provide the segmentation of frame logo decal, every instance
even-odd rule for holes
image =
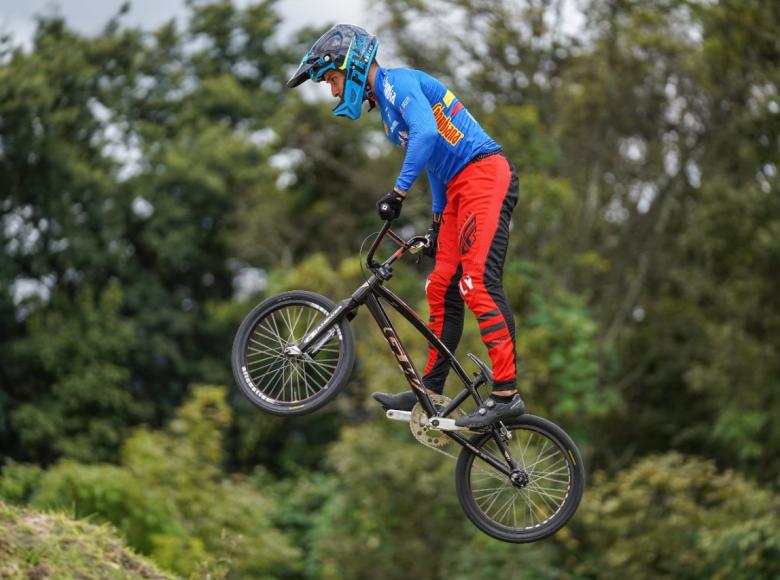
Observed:
[[[413,387],[421,391],[423,390],[423,386],[411,362],[405,352],[393,328],[385,326],[382,330],[395,356],[398,363],[407,379]]]

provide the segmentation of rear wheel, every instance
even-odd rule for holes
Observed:
[[[507,442],[510,452],[520,469],[512,480],[466,448],[461,451],[456,468],[456,487],[460,503],[466,514],[477,527],[494,538],[508,542],[521,543],[533,542],[550,536],[562,527],[574,514],[582,497],[585,481],[583,462],[577,449],[570,437],[559,427],[548,420],[530,415],[526,415],[505,424],[512,438]],[[470,439],[472,445],[500,459],[503,455],[492,433],[476,435]]]
[[[315,346],[317,350],[303,353],[297,347],[305,336],[318,327],[337,306],[323,295],[304,291],[292,291],[270,298],[254,308],[241,324],[235,338],[232,351],[232,365],[234,377],[242,392],[252,403],[267,412],[278,415],[296,415],[309,413],[324,405],[337,395],[350,376],[355,358],[354,340],[348,320],[343,319]]]

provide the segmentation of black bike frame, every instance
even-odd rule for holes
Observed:
[[[322,323],[305,337],[298,346],[302,352],[317,351],[336,331],[336,324],[346,316],[353,316],[358,306],[365,305],[382,331],[403,373],[428,417],[446,417],[466,399],[471,395],[479,405],[483,402],[477,388],[485,379],[479,374],[473,381],[459,362],[445,345],[428,327],[412,308],[383,284],[392,276],[392,264],[408,252],[418,253],[428,242],[427,237],[417,236],[406,242],[390,230],[390,222],[386,222],[369,251],[366,262],[373,275],[348,298],[342,301],[326,318]],[[381,303],[381,298],[412,325],[448,362],[465,387],[441,412],[436,410],[408,353]],[[505,442],[494,427],[494,437],[511,468],[484,451],[472,445],[466,437],[454,431],[444,431],[447,435],[494,467],[508,476],[518,467],[511,455]],[[401,247],[380,265],[373,260],[374,254],[387,234]]]

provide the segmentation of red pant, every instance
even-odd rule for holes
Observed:
[[[502,280],[511,215],[518,198],[518,180],[513,168],[504,155],[493,155],[469,164],[449,182],[447,192],[447,205],[442,216],[435,265],[426,285],[430,316],[429,326],[452,352],[457,346],[463,330],[464,301],[477,318],[483,340],[492,362],[496,390],[514,388],[516,381],[515,331],[513,316],[503,291]],[[427,388],[438,392],[442,391],[450,366],[430,347],[423,379]]]

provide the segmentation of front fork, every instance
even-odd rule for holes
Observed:
[[[327,342],[337,331],[337,324],[345,315],[350,322],[356,315],[358,307],[363,304],[373,288],[387,278],[389,274],[385,273],[384,276],[373,275],[348,298],[340,302],[337,306],[325,319],[322,323],[305,337],[297,346],[302,354],[314,357]]]
[[[297,344],[288,348],[296,348],[297,354],[307,356],[314,358],[323,347],[338,331],[337,325],[344,316],[350,321],[357,315],[357,309],[360,304],[361,292],[370,282],[366,282],[353,296],[340,302],[334,310],[328,314],[324,321],[320,324]]]
[[[302,355],[314,359],[324,346],[337,332],[337,327],[335,323],[330,329],[326,331],[325,335],[312,346],[305,349],[305,350],[299,347],[293,347]]]

